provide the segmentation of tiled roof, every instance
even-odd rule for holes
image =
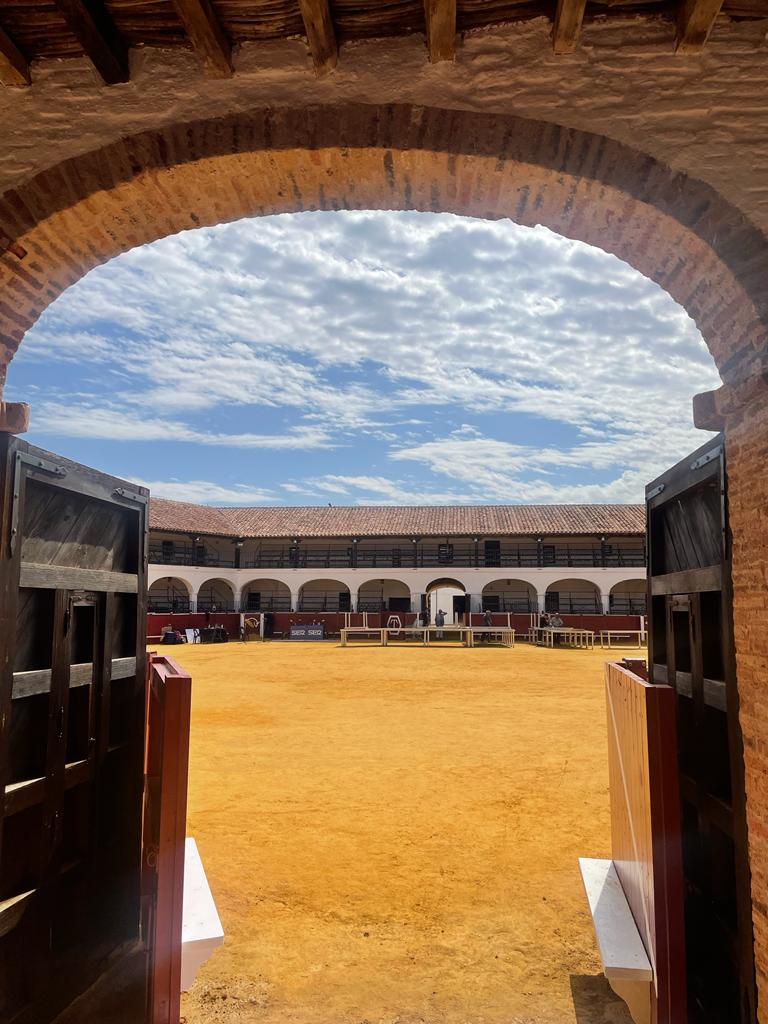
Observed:
[[[223,536],[279,538],[301,537],[444,536],[554,535],[641,534],[645,528],[645,509],[643,505],[495,505],[473,506],[353,506],[220,508],[152,498],[150,504],[150,525],[152,529]]]
[[[195,534],[202,534],[222,536],[233,535],[233,526],[227,514],[231,510],[202,505],[151,497],[149,509],[150,529],[158,529]]]

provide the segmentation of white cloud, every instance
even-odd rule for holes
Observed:
[[[347,500],[409,501],[415,495],[451,495],[444,500],[641,500],[643,483],[705,439],[691,424],[690,396],[719,384],[712,360],[693,322],[662,290],[616,258],[545,230],[438,215],[351,212],[261,218],[177,235],[118,257],[65,292],[30,333],[18,357],[24,362],[82,366],[81,394],[64,401],[48,399],[33,408],[33,432],[105,440],[190,441],[206,448],[335,451],[308,480],[277,479],[273,485],[288,494],[336,494]],[[374,443],[385,450],[379,465],[341,462],[340,447],[353,454]],[[419,479],[392,480],[380,473],[388,457],[400,465],[408,464]],[[263,430],[240,429],[259,415]],[[482,417],[482,429],[464,422]]]
[[[157,481],[136,480],[134,482],[149,489],[152,496],[193,503],[217,505],[251,505],[275,503],[275,494],[271,491],[247,485],[239,485],[229,487],[208,481],[197,480],[181,481],[177,480]]]
[[[328,431],[319,426],[297,426],[282,434],[228,433],[204,432],[193,428],[181,421],[153,416],[142,416],[131,410],[110,406],[100,406],[84,403],[69,403],[44,402],[35,407],[34,430],[42,434],[56,434],[64,437],[97,438],[124,442],[147,441],[173,441],[211,446],[252,449],[305,449],[328,448],[333,446]]]

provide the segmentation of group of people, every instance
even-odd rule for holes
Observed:
[[[564,626],[564,621],[557,612],[549,613],[543,612],[540,616],[540,623],[541,627],[548,627],[559,628]]]
[[[446,616],[444,610],[438,609],[435,618],[435,626],[437,627],[435,635],[437,639],[442,639]],[[419,619],[424,627],[430,627],[430,612],[427,606],[420,614]]]

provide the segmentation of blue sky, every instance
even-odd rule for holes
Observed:
[[[9,371],[8,398],[32,402],[31,442],[151,487],[157,495],[216,504],[341,504],[641,501],[645,482],[707,438],[691,424],[691,395],[719,384],[713,362],[693,322],[665,292],[611,255],[547,231],[444,215],[346,212],[285,215],[190,231],[129,252],[94,270],[59,298],[29,333]]]

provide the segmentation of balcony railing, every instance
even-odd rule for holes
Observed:
[[[230,558],[224,558],[215,552],[195,550],[190,547],[182,547],[176,546],[172,549],[165,548],[161,545],[149,545],[149,563],[171,565],[231,568],[235,567],[234,555]]]
[[[511,545],[489,550],[482,546],[451,544],[436,545],[418,544],[405,547],[329,546],[325,548],[303,548],[299,545],[264,546],[242,558],[240,567],[248,569],[319,569],[348,568],[372,569],[425,568],[439,570],[452,567],[463,568],[467,567],[508,569],[549,567],[566,568],[644,568],[646,563],[644,547],[607,548],[560,545],[527,546]],[[230,559],[213,552],[178,546],[172,549],[158,545],[150,545],[149,557],[152,564],[220,568],[235,568],[234,551]]]
[[[646,602],[646,594],[632,594],[610,595],[610,613],[620,615],[644,615],[647,613]]]
[[[584,592],[547,592],[545,600],[545,611],[550,612],[556,612],[564,614],[602,614],[602,608],[600,596],[596,593]]]

